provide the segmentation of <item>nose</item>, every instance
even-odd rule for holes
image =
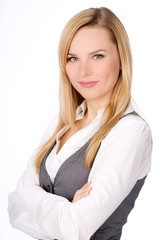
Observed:
[[[80,69],[79,69],[81,77],[90,76],[92,72],[91,63],[88,61],[82,61],[80,64]]]

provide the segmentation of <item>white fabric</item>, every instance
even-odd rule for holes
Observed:
[[[89,175],[89,181],[92,181],[92,190],[89,196],[73,203],[62,197],[45,192],[39,185],[38,175],[35,170],[34,163],[34,155],[30,161],[26,169],[19,181],[16,190],[9,195],[9,202],[8,209],[11,224],[16,228],[26,233],[35,238],[50,240],[56,239],[63,240],[89,240],[92,235],[115,210],[129,193],[135,184],[137,180],[142,178],[147,175],[150,170],[152,145],[152,139],[150,130],[148,125],[134,105],[131,102],[124,114],[124,115],[103,140],[100,147]],[[47,160],[46,167],[53,182],[57,171],[63,162],[72,154],[93,136],[100,126],[103,109],[99,109],[96,118],[87,126],[79,131],[68,140],[57,154],[56,153],[59,146],[60,137],[68,129],[63,129],[58,133],[56,146],[50,155]],[[51,122],[41,142],[52,136],[57,123],[57,117]],[[83,118],[85,111],[85,101],[77,110],[77,120]]]
[[[104,109],[105,108],[102,108],[97,111],[97,115],[95,119],[87,126],[80,130],[71,137],[70,138],[63,146],[60,151],[56,154],[58,150],[61,136],[70,128],[68,127],[64,127],[58,134],[56,140],[56,144],[54,148],[48,157],[46,163],[46,167],[52,181],[53,183],[57,172],[60,167],[65,160],[79,149],[99,130],[101,123],[101,119]],[[77,108],[76,115],[76,120],[78,120],[82,119],[85,113],[86,109],[86,103],[85,101]]]

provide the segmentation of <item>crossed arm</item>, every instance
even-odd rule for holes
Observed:
[[[136,119],[136,124],[132,121],[114,129],[112,133],[103,140],[90,173],[88,181],[83,187],[76,192],[72,202],[62,197],[48,193],[39,186],[39,181],[34,169],[34,161],[32,160],[21,178],[15,191],[9,195],[9,205],[8,207],[11,224],[16,228],[26,233],[35,238],[50,240],[56,239],[63,240],[88,240],[93,234],[113,212],[120,204],[129,193],[135,184],[137,180],[142,178],[147,175],[150,169],[151,145],[151,137],[150,132],[146,124],[141,121],[138,125]]]

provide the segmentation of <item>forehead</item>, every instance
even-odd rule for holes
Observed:
[[[107,29],[102,28],[98,27],[83,27],[76,33],[71,43],[70,47],[70,51],[77,51],[81,49],[88,48],[88,50],[94,50],[96,48],[103,48],[110,47],[114,44],[111,39],[111,34],[109,30]]]

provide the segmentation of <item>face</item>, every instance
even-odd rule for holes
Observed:
[[[66,72],[74,88],[88,101],[100,101],[101,105],[105,105],[109,101],[114,87],[117,81],[119,75],[120,67],[120,61],[119,56],[116,45],[112,42],[110,33],[107,29],[92,27],[84,27],[78,31],[72,41],[68,54],[67,62],[66,67]]]

